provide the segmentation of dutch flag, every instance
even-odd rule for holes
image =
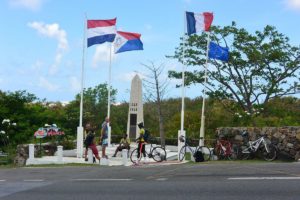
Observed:
[[[96,44],[101,44],[105,42],[113,42],[115,38],[116,34],[116,18],[108,20],[87,20],[87,47],[89,47]]]
[[[143,44],[140,39],[141,35],[142,34],[127,32],[117,31],[117,34],[114,45],[115,53],[119,53],[127,51],[138,50],[143,50]]]
[[[202,13],[200,13],[186,12],[187,27],[187,31],[188,35],[190,35],[197,32],[204,31],[209,31],[209,29],[212,23],[213,19],[213,13],[206,12]]]

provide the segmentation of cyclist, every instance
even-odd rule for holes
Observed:
[[[138,156],[136,157],[140,158],[141,154],[142,153],[144,157],[145,160],[146,158],[145,147],[146,141],[145,143],[144,137],[145,131],[143,122],[140,122],[139,124],[138,122],[138,126],[140,130],[139,134],[140,132],[140,134],[136,141],[137,141],[138,145]]]

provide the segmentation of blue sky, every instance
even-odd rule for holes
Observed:
[[[117,17],[117,26],[118,30],[141,33],[145,51],[136,51],[120,53],[113,57],[112,68],[112,86],[118,90],[117,101],[128,101],[131,77],[137,72],[142,75],[146,73],[141,63],[147,64],[150,60],[157,64],[165,63],[166,70],[172,69],[181,70],[182,66],[173,60],[166,59],[165,55],[172,55],[179,42],[184,30],[183,14],[185,10],[195,12],[212,11],[215,16],[213,24],[222,26],[229,25],[232,21],[236,21],[239,27],[243,27],[249,31],[261,30],[265,25],[274,25],[282,33],[289,37],[293,45],[300,45],[300,30],[299,26],[300,10],[300,0],[167,0],[127,0],[92,1],[78,0],[0,0],[0,22],[2,26],[0,30],[0,90],[7,91],[25,90],[34,94],[41,99],[45,98],[49,101],[68,101],[73,100],[75,95],[80,91],[82,53],[85,13],[88,19],[109,19]],[[91,87],[108,81],[108,69],[109,63],[108,44],[91,47],[85,50],[86,54],[85,61],[85,87]],[[201,86],[193,86],[186,91],[186,96],[191,97],[201,96]],[[175,88],[176,81],[172,81],[169,88],[169,97],[179,97],[181,93],[180,89]]]

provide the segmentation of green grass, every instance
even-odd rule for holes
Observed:
[[[185,155],[185,160],[190,161],[191,161],[192,155],[190,152],[187,152]]]
[[[14,168],[15,168],[17,167],[13,164],[3,164],[1,163],[0,165],[0,169]]]

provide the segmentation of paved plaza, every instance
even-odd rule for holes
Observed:
[[[57,161],[59,160],[59,159],[57,155],[53,156],[44,156],[40,158],[34,158],[34,160],[27,160],[26,165],[36,165],[57,164],[71,164],[69,163],[92,164],[84,160],[84,158],[77,158],[76,155],[76,149],[74,150],[64,150],[63,153],[63,157],[62,162]],[[122,156],[122,152],[119,152],[116,157],[111,157],[114,153],[117,146],[118,145],[113,145],[109,147],[107,147],[106,152],[108,156],[108,161],[107,165],[110,166],[116,166],[121,165],[130,166],[133,164],[128,157],[126,162],[125,163]],[[167,161],[160,163],[160,165],[174,164],[178,164],[177,159],[177,147],[173,146],[166,146],[167,157]],[[144,164],[155,164],[158,162],[156,162],[152,159],[147,158],[146,160],[142,160]],[[131,150],[129,152],[129,158],[133,149],[136,148],[136,144],[132,142],[131,146]],[[100,158],[101,156],[101,147],[97,146],[99,152]],[[95,165],[99,165],[99,161],[96,161]]]

